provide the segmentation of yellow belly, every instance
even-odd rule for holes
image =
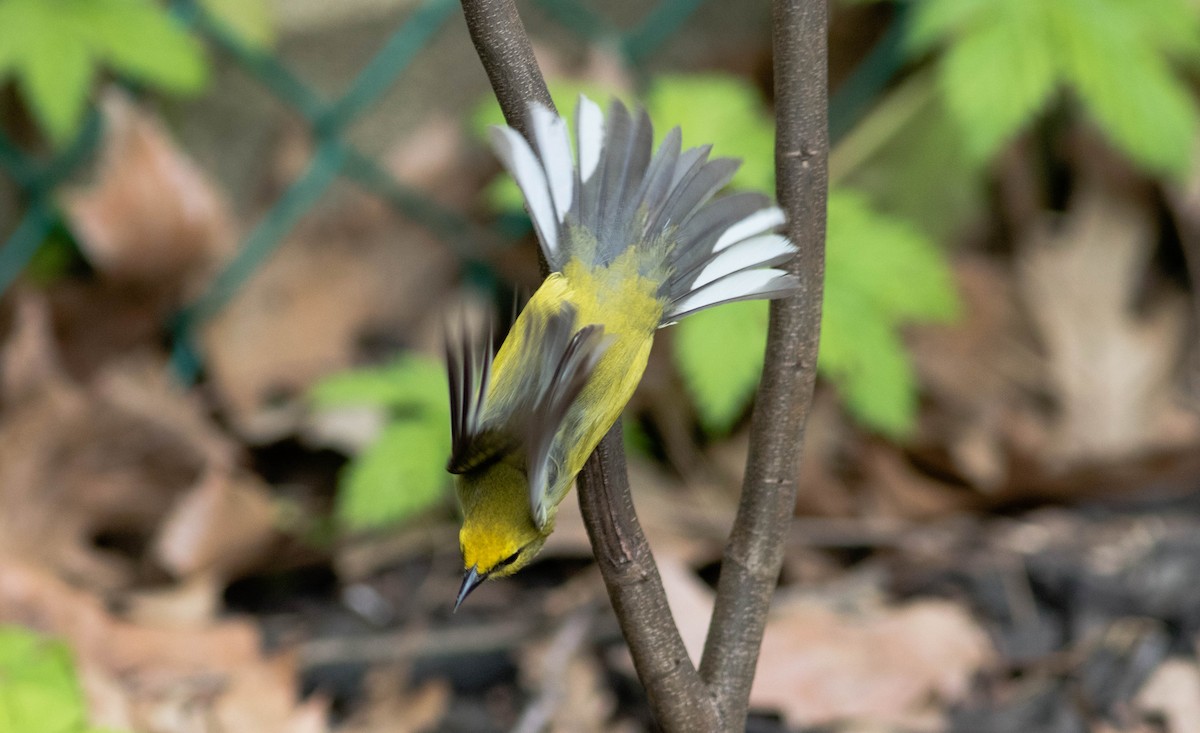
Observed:
[[[663,303],[657,297],[658,283],[639,274],[636,250],[632,249],[604,268],[592,268],[577,260],[570,261],[561,273],[552,273],[534,294],[496,356],[493,377],[493,394],[507,393],[508,383],[522,370],[530,368],[539,345],[524,343],[524,319],[559,311],[567,303],[576,309],[575,331],[595,323],[603,327],[607,346],[588,383],[569,412],[552,446],[551,457],[558,469],[549,493],[552,505],[557,505],[566,494],[572,481],[603,436],[617,419],[633,394],[646,366],[654,335],[662,317]]]

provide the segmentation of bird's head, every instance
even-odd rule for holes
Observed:
[[[468,594],[485,580],[511,575],[530,563],[543,546],[550,531],[549,525],[544,532],[536,526],[531,516],[527,478],[524,472],[507,463],[498,463],[481,471],[459,477],[459,494],[462,500],[464,516],[460,537],[465,573],[455,607],[461,604]]]

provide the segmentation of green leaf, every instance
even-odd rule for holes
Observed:
[[[915,420],[917,405],[917,385],[903,345],[892,323],[858,290],[841,288],[830,282],[825,293],[818,366],[821,373],[833,382],[850,412],[865,424],[893,438],[903,438],[911,429]]]
[[[388,409],[391,420],[374,443],[350,462],[340,475],[337,511],[339,521],[353,529],[375,527],[404,519],[438,501],[450,479],[444,468],[450,449],[448,389],[445,371],[440,362],[407,354],[388,366],[351,371],[325,379],[310,391],[310,397],[318,408],[358,405],[372,405]]]
[[[758,90],[741,77],[716,74],[698,75],[668,75],[656,79],[646,98],[646,107],[656,126],[656,134],[659,139],[673,126],[681,126],[685,146],[712,144],[714,156],[741,158],[742,164],[731,183],[731,187],[768,191],[774,190],[774,124]]]
[[[188,92],[201,88],[208,73],[199,43],[160,6],[148,0],[0,0],[0,79],[11,74],[17,78],[22,96],[47,138],[56,146],[63,146],[77,134],[98,67],[105,67],[171,91]]]
[[[749,301],[730,304],[700,312],[682,320],[673,333],[674,356],[703,426],[712,434],[727,433],[745,410],[756,388],[762,370],[768,313],[767,303],[760,301]]]
[[[903,324],[954,319],[960,309],[952,274],[944,257],[929,239],[903,222],[882,215],[872,209],[860,194],[836,188],[829,199],[825,296],[819,369],[837,388],[850,412],[867,426],[893,437],[903,437],[911,428],[916,416],[918,386],[898,330]],[[755,389],[761,371],[767,319],[766,303],[749,302],[721,306],[686,318],[676,327],[674,356],[705,428],[717,434],[729,430],[745,409]]]
[[[383,407],[401,407],[412,406],[448,414],[448,386],[444,367],[438,361],[408,355],[387,366],[349,371],[333,375],[319,382],[310,392],[310,397],[318,408],[355,405],[377,405]]]
[[[917,384],[897,329],[907,323],[952,320],[958,313],[959,305],[950,270],[944,256],[930,240],[902,222],[879,214],[858,193],[836,188],[829,199],[825,291],[819,371],[834,382],[850,411],[867,425],[893,437],[903,437],[916,419]]]
[[[1162,54],[1139,42],[1138,27],[1132,20],[1117,12],[1092,15],[1087,33],[1078,32],[1074,25],[1086,10],[1077,0],[1065,0],[1051,10],[1060,44],[1064,74],[1101,127],[1134,160],[1155,173],[1182,176],[1188,173],[1199,121],[1191,93],[1170,71]],[[1150,5],[1159,4],[1164,0],[1154,0]]]
[[[433,421],[405,420],[388,425],[375,443],[345,468],[340,481],[337,509],[338,519],[350,528],[359,529],[381,526],[410,517],[439,501],[448,482],[445,463],[450,450],[448,419],[435,425]]]
[[[834,291],[855,292],[883,318],[892,322],[909,321],[949,321],[958,314],[958,303],[951,273],[944,256],[929,239],[903,222],[885,217],[875,212],[861,195],[840,188],[831,194],[828,206],[828,241],[826,263],[826,287]]]
[[[919,55],[927,52],[946,41],[947,37],[961,34],[977,14],[984,10],[992,0],[924,0],[912,4],[913,9],[907,30],[905,44],[911,55]]]
[[[1175,60],[1200,65],[1200,5],[1186,0],[927,0],[916,4],[908,39],[910,48],[918,52],[940,44],[948,47],[937,67],[947,106],[958,120],[960,132],[977,158],[990,159],[1056,97],[1054,91],[1062,86],[1072,91],[1095,122],[1130,159],[1150,172],[1180,177],[1188,172],[1200,122],[1194,98],[1187,85],[1169,65]]]
[[[44,639],[24,628],[0,626],[0,730],[24,733],[85,733],[87,729],[83,693],[78,681],[69,649],[62,642]]]
[[[964,37],[949,48],[942,62],[941,82],[949,108],[960,120],[968,151],[977,160],[989,160],[1046,105],[1056,87],[1055,62],[1048,44],[1032,38],[1042,27],[1028,19],[1013,18],[1012,22],[995,22]],[[1015,4],[1013,10],[1029,10],[1030,6]],[[1021,48],[1021,53],[1013,53],[1014,48]]]
[[[94,54],[116,71],[176,93],[195,92],[202,88],[207,79],[207,66],[199,43],[175,19],[147,0],[80,0],[76,15],[80,33],[93,49]]]
[[[82,121],[93,74],[92,61],[87,47],[59,29],[60,21],[54,17],[51,7],[47,4],[42,10],[27,9],[23,16],[24,27],[13,31],[25,34],[19,42],[20,54],[15,63],[23,91],[37,120],[54,144],[63,145],[73,138]],[[18,4],[31,5],[27,0],[18,0]]]

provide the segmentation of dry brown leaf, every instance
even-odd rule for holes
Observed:
[[[158,628],[142,626],[110,616],[98,598],[69,587],[46,571],[0,555],[0,622],[25,626],[65,640],[73,649],[89,702],[94,703],[95,723],[154,733],[197,730],[206,733],[311,733],[325,730],[323,702],[300,703],[296,697],[296,667],[288,656],[263,658],[257,628],[245,621],[228,621],[185,628]]]
[[[1181,434],[1174,416],[1173,376],[1185,339],[1186,302],[1178,294],[1161,299],[1144,313],[1135,312],[1135,296],[1152,252],[1156,226],[1145,207],[1109,193],[1101,186],[1085,181],[1076,193],[1063,220],[1038,226],[1021,254],[1017,279],[1027,310],[1036,325],[1048,357],[1060,410],[1053,453],[1059,460],[1069,462],[1100,457],[1111,458],[1196,441],[1196,420]]]
[[[149,283],[174,282],[189,278],[196,285],[218,262],[232,255],[237,243],[228,204],[209,179],[175,144],[155,116],[136,106],[123,92],[109,90],[101,101],[106,124],[97,180],[89,187],[67,190],[62,197],[65,212],[85,254],[99,272],[113,279]]]
[[[1010,428],[1018,416],[1034,411],[1033,396],[1044,392],[1047,378],[1031,334],[1018,309],[1010,271],[998,262],[978,257],[955,261],[955,284],[963,304],[961,319],[957,323],[924,325],[909,329],[907,340],[923,387],[938,407],[925,413],[921,426],[921,442],[944,446],[956,472],[970,485],[985,492],[998,489],[1008,481]]]
[[[809,601],[798,601],[774,610],[768,621],[751,696],[752,706],[781,711],[791,725],[804,727],[843,722],[905,726],[904,730],[938,730],[941,703],[961,699],[968,689],[971,676],[992,658],[992,650],[986,635],[960,606],[947,601],[924,601],[891,608],[881,608],[856,614],[843,614]]]
[[[225,577],[264,551],[271,536],[272,513],[263,489],[234,476],[236,448],[213,424],[198,399],[171,382],[165,362],[133,357],[109,364],[85,387],[64,377],[58,368],[44,303],[30,295],[18,298],[16,323],[3,354],[4,393],[0,398],[0,485],[0,551],[39,562],[90,588],[116,589],[133,583],[144,558],[122,556],[96,548],[94,538],[105,533],[148,541],[170,514],[158,560],[179,575],[205,570]]]
[[[197,484],[182,495],[160,526],[153,551],[162,566],[177,577],[186,577],[202,573],[225,577],[243,570],[262,557],[275,540],[276,510],[267,488],[249,476],[232,477],[226,468],[210,468]]]

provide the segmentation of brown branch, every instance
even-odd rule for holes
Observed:
[[[639,678],[645,688],[657,721],[664,730],[688,732],[720,730],[718,710],[689,657],[671,613],[657,567],[635,511],[629,485],[623,448],[621,421],[617,421],[585,465],[577,483],[582,515],[595,556],[621,629],[630,649]]]
[[[529,102],[540,102],[553,110],[555,106],[534,55],[531,43],[522,23],[513,0],[461,0],[469,33],[508,124],[528,138],[529,132],[525,123]]]
[[[777,114],[776,153],[777,197],[789,220],[789,235],[800,251],[788,268],[799,276],[803,287],[795,297],[772,303],[764,369],[752,418],[748,464],[737,516],[723,557],[715,609],[699,671],[720,705],[722,721],[744,721],[771,596],[782,564],[785,533],[794,510],[800,451],[815,382],[823,288],[828,145],[827,118],[827,0],[775,0],[773,25],[775,97]]]

